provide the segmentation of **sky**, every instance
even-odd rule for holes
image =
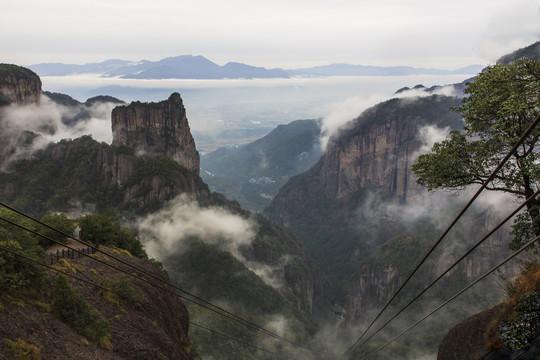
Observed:
[[[453,69],[473,64],[488,65],[506,53],[540,40],[540,2],[531,0],[368,0],[190,0],[85,0],[18,0],[3,2],[0,26],[1,62],[26,66],[39,63],[54,62],[81,64],[114,59],[155,61],[167,57],[187,54],[202,55],[220,65],[233,61],[269,68],[298,68],[334,63],[345,63],[382,66],[405,65],[430,68]]]

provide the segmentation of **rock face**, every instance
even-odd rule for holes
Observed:
[[[346,306],[348,322],[360,323],[370,320],[372,314],[389,300],[414,266],[435,240],[427,232],[433,232],[435,237],[441,234],[434,226],[402,220],[401,210],[416,202],[424,192],[417,185],[410,167],[417,157],[425,141],[419,137],[420,129],[431,126],[457,128],[462,126],[461,118],[449,108],[459,104],[461,99],[436,95],[418,99],[393,99],[369,109],[330,139],[326,153],[315,166],[305,173],[293,178],[283,187],[265,212],[268,217],[279,224],[291,227],[303,242],[308,253],[319,267],[326,278],[324,293]],[[432,279],[443,271],[464,252],[457,244],[472,244],[488,231],[494,217],[486,213],[481,213],[462,228],[452,244],[456,248],[448,251],[445,258],[427,263],[417,276],[423,279]],[[506,243],[502,235],[498,235],[475,253],[473,260],[465,261],[456,271],[468,278],[473,278],[487,270],[505,253]],[[408,243],[405,237],[412,239]],[[507,269],[510,275],[513,269]],[[426,215],[426,223],[430,221]]]
[[[199,155],[196,149],[194,140],[191,134],[182,100],[179,93],[173,93],[168,100],[157,103],[144,104],[139,102],[134,102],[127,106],[121,106],[113,109],[112,116],[113,146],[125,145],[134,149],[137,154],[150,155],[162,154],[171,158],[189,170],[195,172],[198,176],[200,169]]]
[[[38,104],[40,100],[42,83],[38,75],[28,69],[14,65],[0,64],[0,104],[14,103],[22,105],[27,104]]]
[[[379,187],[387,196],[404,202],[413,197],[417,187],[410,170],[410,164],[415,160],[414,156],[421,144],[417,137],[420,127],[427,125],[435,125],[441,127],[449,126],[454,128],[460,125],[458,117],[448,113],[448,107],[455,101],[440,98],[439,103],[433,101],[434,107],[429,113],[422,113],[423,104],[419,104],[418,109],[414,110],[406,100],[393,99],[382,107],[375,107],[367,111],[351,123],[349,127],[332,138],[329,144],[320,169],[321,183],[327,196],[334,199],[347,197],[361,189],[371,186]]]
[[[453,327],[445,337],[439,346],[437,360],[458,360],[468,358],[472,359],[477,358],[481,358],[486,355],[487,351],[482,350],[486,343],[485,330],[497,315],[500,311],[501,305],[491,309],[483,311],[465,320]]]

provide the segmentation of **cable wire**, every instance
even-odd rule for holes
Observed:
[[[114,269],[166,291],[176,295],[185,300],[193,303],[205,309],[242,324],[247,327],[286,343],[313,352],[318,353],[318,351],[309,348],[296,342],[281,336],[259,326],[235,314],[194,295],[144,270],[132,265],[125,261],[107,252],[101,250],[94,246],[79,240],[24,213],[1,202],[1,205],[42,225],[78,242],[95,250],[122,263],[173,288],[191,296],[201,302],[198,302],[169,289],[148,281],[147,279],[128,272],[114,265],[96,258],[51,238],[10,220],[0,216],[0,219],[11,224],[57,244],[64,246],[71,250],[90,258]]]
[[[71,273],[66,272],[54,267],[40,262],[25,255],[16,252],[5,247],[0,245],[0,250],[7,252],[31,262],[64,275],[78,280],[103,290],[114,294],[123,298],[126,296],[111,289],[109,289],[96,283],[82,278]],[[188,319],[183,318],[180,314],[179,320],[184,323],[188,323],[192,325],[203,329],[207,331],[220,336],[240,343],[247,346],[260,350],[264,352],[284,358],[288,357],[285,355],[268,350],[250,343],[219,332],[196,323]],[[142,302],[139,300],[135,300],[138,302],[142,305]]]
[[[404,311],[413,303],[417,300],[426,292],[455,267],[491,236],[520,211],[524,207],[529,203],[540,193],[540,188],[531,196],[496,226],[481,239],[471,248],[442,273],[425,288],[396,313],[393,317],[388,320],[373,333],[353,350],[353,352],[365,344]]]
[[[535,242],[540,240],[540,236],[535,237],[535,238],[524,245],[519,249],[498,264],[490,270],[485,273],[480,277],[447,300],[415,323],[382,345],[374,351],[366,356],[361,358],[360,360],[366,359],[370,357],[388,345],[419,324],[452,301],[453,300],[468,290],[472,287],[495,271],[499,268],[518,255],[530,246],[534,244]]]
[[[398,289],[370,324],[356,341],[343,355],[352,351],[352,350],[365,335],[367,332],[380,317],[406,285],[436,248],[478,197],[481,193],[495,177],[497,173],[511,157],[525,139],[530,135],[533,130],[540,122],[540,114],[531,124],[493,171],[489,177],[485,180],[481,186],[440,237],[425,255],[406,279],[399,287]]]

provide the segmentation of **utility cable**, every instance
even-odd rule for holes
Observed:
[[[90,258],[114,269],[156,287],[180,297],[185,300],[193,303],[205,309],[244,325],[245,326],[281,341],[316,353],[318,351],[311,349],[263,328],[211,303],[194,296],[197,299],[204,303],[202,304],[196,301],[155,283],[151,282],[146,279],[135,274],[130,273],[114,265],[96,258],[76,249],[19,224],[0,216],[0,219],[15,226],[55,243],[66,247],[71,250]],[[95,247],[85,243],[80,242],[112,258],[117,259],[122,263],[130,266],[130,267],[164,283],[175,289],[179,289],[170,283],[156,276],[130,264],[106,252],[100,250]],[[10,207],[7,208],[12,209],[18,213],[27,217],[47,227],[73,239],[74,238],[46,224]],[[216,309],[222,310],[224,312],[217,311]],[[0,205],[7,206],[1,203]]]
[[[524,202],[519,206],[510,214],[481,239],[471,248],[457,260],[447,269],[442,273],[425,288],[415,297],[397,312],[393,317],[386,321],[383,325],[360,344],[353,350],[353,352],[365,344],[404,311],[413,303],[417,300],[426,292],[455,267],[498,230],[507,222],[512,218],[524,207],[529,203],[540,193],[540,188],[531,196]]]
[[[319,351],[306,347],[303,345],[281,336],[261,327],[254,323],[223,308],[201,298],[173,284],[131,264],[119,258],[112,254],[105,252],[94,246],[61,231],[25,213],[0,201],[0,205],[23,216],[64,236],[82,244],[115,260],[148,276],[173,288],[199,301],[200,303],[186,297],[181,297],[186,300],[196,304],[208,310],[213,311],[219,314],[220,313],[209,308],[210,307],[217,309],[227,315],[221,315],[242,323],[246,326],[287,343],[304,349],[313,352],[318,353]],[[62,245],[67,247],[80,253],[79,251],[62,244]],[[51,239],[48,240],[59,243]],[[200,302],[206,305],[206,306],[201,305]]]
[[[32,258],[9,249],[5,247],[0,245],[0,250],[7,252],[48,269],[55,271],[66,276],[71,277],[79,281],[86,283],[104,291],[112,293],[122,298],[125,298],[125,295],[100,285],[94,282],[85,279],[75,275],[71,273],[66,272],[54,267],[40,262]],[[288,358],[285,355],[268,350],[250,343],[219,332],[196,323],[188,319],[183,318],[180,314],[180,321],[184,323],[189,323],[189,324],[225,338],[235,341],[242,344],[262,351],[283,358]],[[135,301],[142,305],[142,303],[139,299]]]
[[[524,245],[518,250],[516,251],[490,270],[485,273],[480,277],[447,300],[415,323],[394,337],[366,356],[361,358],[360,360],[366,359],[370,357],[400,337],[404,334],[412,329],[456,298],[465,292],[492,273],[535,243],[535,242],[540,240],[540,236],[535,237],[535,238]]]
[[[442,241],[459,220],[474,202],[480,194],[496,176],[497,173],[504,165],[518,148],[531,133],[540,121],[540,114],[531,124],[493,171],[489,177],[485,180],[481,186],[440,237],[425,255],[406,279],[370,324],[356,341],[343,355],[352,351],[352,350],[365,335],[367,332],[380,317],[415,274],[435,249]]]

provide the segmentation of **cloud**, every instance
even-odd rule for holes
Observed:
[[[342,101],[332,103],[322,110],[327,114],[323,116],[321,124],[321,137],[320,141],[322,149],[325,150],[332,135],[342,128],[348,123],[360,115],[366,109],[388,98],[386,96],[378,94],[374,94],[368,97],[357,96],[348,98]]]
[[[435,95],[454,96],[458,96],[458,90],[452,85],[443,86],[437,87],[431,91],[424,87],[418,88],[414,88],[393,94],[392,96],[384,95],[381,93],[374,93],[368,96],[356,96],[347,98],[344,100],[331,103],[321,111],[326,114],[322,117],[321,128],[321,136],[320,140],[321,148],[325,151],[329,140],[339,129],[345,128],[353,120],[362,114],[363,111],[377,104],[392,98],[409,99],[413,101],[420,97],[425,97]]]
[[[484,58],[493,63],[502,56],[519,48],[527,46],[540,39],[540,7],[537,1],[533,0],[518,0],[501,5],[495,6],[491,18],[486,26],[484,34],[479,41],[477,52]]]
[[[205,207],[200,207],[197,202],[184,195],[180,195],[171,201],[160,211],[150,214],[136,225],[141,240],[150,256],[162,261],[168,256],[175,253],[179,254],[188,250],[190,240],[194,237],[208,244],[216,246],[222,250],[230,253],[239,261],[258,276],[267,284],[275,288],[280,288],[282,285],[279,274],[282,268],[287,263],[288,258],[284,257],[275,265],[265,264],[246,259],[242,253],[242,249],[252,245],[256,238],[257,226],[255,222],[232,213],[225,209],[217,206]]]
[[[167,204],[161,211],[150,214],[138,224],[138,228],[141,240],[145,246],[147,252],[150,256],[160,260],[172,253],[185,251],[188,244],[187,240],[191,237],[196,237],[205,243],[215,245],[223,250],[231,253],[237,258],[242,258],[239,249],[243,246],[251,245],[255,236],[255,225],[251,222],[220,207],[211,207],[203,208],[185,195],[180,195]]]
[[[30,155],[34,152],[43,148],[50,143],[54,143],[64,139],[71,139],[80,137],[84,135],[91,135],[96,141],[112,143],[111,115],[112,109],[118,104],[108,103],[98,103],[86,108],[89,118],[80,120],[70,126],[63,123],[62,118],[72,116],[78,109],[57,104],[45,96],[42,96],[40,104],[20,105],[11,105],[3,108],[0,117],[2,128],[0,136],[3,142],[2,152],[4,160],[12,160]],[[29,141],[29,133],[35,134],[33,140]]]

